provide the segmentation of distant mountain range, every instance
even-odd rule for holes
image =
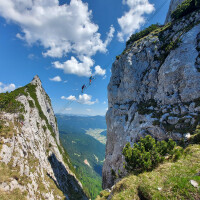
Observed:
[[[59,128],[61,129],[66,128],[69,130],[67,131],[74,130],[72,131],[77,130],[83,129],[81,130],[96,129],[107,129],[106,123],[105,116],[80,116],[72,115],[56,114],[57,120],[58,118]]]

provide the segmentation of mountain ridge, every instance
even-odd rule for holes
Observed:
[[[0,120],[1,124],[0,129],[0,176],[1,180],[0,187],[0,198],[3,199],[7,196],[23,199],[38,199],[43,198],[52,199],[88,199],[83,192],[81,183],[77,179],[68,156],[61,145],[59,139],[59,134],[57,125],[50,99],[44,90],[38,76],[35,76],[31,83],[12,92],[0,94]]]

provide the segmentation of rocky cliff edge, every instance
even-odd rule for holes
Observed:
[[[126,143],[130,142],[132,146],[140,138],[148,134],[159,140],[164,140],[170,138],[176,141],[186,141],[188,137],[192,134],[200,120],[200,11],[196,11],[172,23],[161,26],[146,36],[128,45],[122,54],[118,56],[112,67],[112,74],[108,88],[108,100],[109,106],[106,117],[107,123],[107,133],[106,156],[103,168],[103,188],[109,188],[117,181],[116,177],[124,176],[126,173],[123,167],[124,159],[122,155],[122,150]]]
[[[51,200],[58,199],[87,199],[83,192],[81,185],[72,171],[73,169],[68,156],[60,144],[59,138],[59,134],[55,116],[52,108],[50,99],[44,90],[38,76],[35,76],[31,83],[10,93],[0,94],[0,169],[0,199],[5,199],[9,198],[14,199],[32,199],[30,200],[45,199]]]

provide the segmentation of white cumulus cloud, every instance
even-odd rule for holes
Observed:
[[[96,103],[98,103],[98,99],[94,100],[96,101],[90,101],[92,100],[92,96],[87,94],[82,94],[84,95],[79,95],[79,99],[76,101],[79,103],[88,105],[92,105]]]
[[[89,57],[85,57],[85,56],[80,59],[83,60],[79,62],[76,58],[72,56],[71,59],[66,61],[62,63],[58,61],[56,61],[52,63],[54,68],[61,69],[67,74],[73,74],[75,75],[89,77],[91,74],[92,76],[92,71],[91,67],[94,65],[94,61]],[[106,74],[106,70],[101,68],[98,64],[95,68],[94,75],[99,75],[103,76]]]
[[[16,37],[24,41],[29,45],[38,44],[44,47],[44,52],[42,53],[44,57],[51,56],[49,57],[60,58],[67,55],[69,53],[73,53],[75,56],[63,63],[55,62],[54,65],[57,68],[62,68],[66,74],[75,74],[79,76],[87,76],[91,75],[91,67],[93,67],[94,61],[90,58],[98,52],[106,53],[108,44],[110,43],[114,35],[115,28],[111,25],[105,41],[102,40],[99,31],[99,26],[92,21],[92,11],[88,9],[88,4],[83,2],[80,0],[72,0],[68,3],[60,5],[58,0],[0,0],[0,16],[4,17],[8,23],[11,22],[17,24],[20,28],[20,32],[16,34]],[[33,55],[29,55],[29,59],[33,59]]]
[[[92,101],[92,96],[87,94],[82,94],[84,95],[79,95],[78,100],[75,96],[71,95],[68,97],[63,96],[60,98],[64,100],[75,101],[81,104],[92,105],[96,103],[98,103],[98,99],[97,99],[94,101]]]
[[[98,31],[100,27],[92,21],[92,11],[88,9],[88,4],[83,2],[80,0],[72,0],[68,3],[60,5],[58,0],[0,0],[0,16],[4,17],[8,22],[12,22],[20,26],[21,31],[15,35],[20,39],[26,41],[30,45],[38,43],[46,49],[43,53],[44,56],[57,57],[61,57],[66,55],[67,53],[72,52],[79,56],[91,56],[96,54],[96,52],[101,52],[105,53],[107,50],[107,46],[112,39],[114,32],[114,28],[112,25],[105,41],[101,41],[101,35]]]
[[[3,93],[8,91],[9,92],[15,90],[16,88],[15,84],[11,83],[12,84],[5,84],[1,82],[0,83],[0,93]]]
[[[101,68],[98,64],[95,68],[95,75],[99,75],[104,76],[106,74],[106,70]]]
[[[120,18],[118,18],[118,22],[120,26],[121,30],[121,31],[117,34],[119,41],[123,42],[125,38],[126,41],[135,31],[140,29],[141,26],[145,23],[145,19],[144,14],[149,14],[153,12],[154,10],[154,5],[150,3],[149,4],[149,0],[124,0],[121,2],[125,5],[128,5],[129,9],[129,11],[124,13],[124,15]]]
[[[59,77],[61,76],[55,76],[55,77],[48,79],[52,81],[59,82],[63,80]]]
[[[91,75],[91,67],[93,66],[94,62],[91,58],[83,56],[85,57],[82,58],[82,62],[79,62],[76,58],[72,56],[71,59],[66,61],[67,62],[61,63],[58,61],[52,63],[54,67],[58,69],[62,69],[66,74],[74,74],[80,76],[85,76],[87,77]]]
[[[71,95],[68,97],[62,96],[61,99],[66,100],[72,101],[76,101],[77,100],[75,96]]]

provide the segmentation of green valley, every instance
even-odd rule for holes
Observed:
[[[102,189],[102,168],[105,155],[106,130],[105,117],[98,116],[92,117],[73,116],[61,115],[56,115],[60,132],[60,139],[63,146],[68,153],[76,171],[79,179],[83,185],[84,189],[86,193],[91,199],[95,199],[97,195]]]
[[[106,129],[88,129],[87,131],[86,129],[86,134],[91,136],[103,144],[106,144],[106,136],[102,134],[102,133],[106,131]]]

